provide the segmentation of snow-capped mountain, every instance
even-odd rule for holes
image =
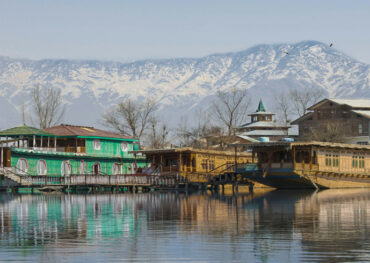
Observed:
[[[160,114],[169,121],[176,121],[188,111],[206,107],[211,103],[217,90],[226,90],[233,87],[247,88],[256,103],[260,97],[264,100],[265,106],[272,110],[274,94],[278,91],[294,88],[308,87],[323,88],[329,97],[346,98],[370,98],[370,66],[360,62],[325,44],[313,41],[304,41],[294,44],[259,45],[240,52],[215,54],[200,58],[185,58],[139,61],[131,63],[125,63],[94,61],[82,61],[51,59],[38,61],[0,57],[0,129],[21,124],[21,106],[23,101],[27,105],[30,101],[30,92],[36,84],[61,88],[64,100],[68,105],[64,121],[72,124],[97,125],[104,111],[113,106],[122,99],[129,96],[139,99],[149,96],[160,101],[161,105]],[[254,110],[255,104],[249,110]]]

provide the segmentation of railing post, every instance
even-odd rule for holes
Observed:
[[[47,176],[45,174],[45,185],[47,185]]]

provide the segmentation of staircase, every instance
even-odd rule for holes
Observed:
[[[22,186],[27,186],[32,185],[32,183],[27,176],[23,176],[19,175],[16,171],[16,168],[10,167],[3,167],[5,168],[0,168],[0,174],[4,175],[5,178],[8,179],[17,185]]]

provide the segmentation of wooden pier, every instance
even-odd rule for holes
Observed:
[[[154,190],[179,190],[183,191],[198,190],[211,190],[223,193],[225,185],[232,185],[232,192],[237,194],[239,185],[247,185],[253,190],[253,184],[241,175],[234,172],[235,167],[233,166],[220,171],[216,176],[214,173],[198,172],[189,172],[185,173],[171,172],[165,172],[157,174],[129,174],[115,175],[93,174],[85,174],[71,175],[63,177],[59,176],[35,176],[18,174],[9,168],[4,168],[0,170],[0,175],[5,179],[2,188],[4,190],[17,191],[22,188],[36,189],[47,192],[52,191],[77,191],[82,189],[94,192],[99,191],[119,191],[142,192]],[[243,163],[238,166],[243,166]]]

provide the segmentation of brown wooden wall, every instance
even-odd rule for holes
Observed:
[[[324,126],[330,124],[335,124],[339,125],[343,131],[343,135],[348,136],[365,136],[369,135],[369,126],[370,120],[367,118],[353,112],[351,112],[351,108],[349,106],[339,105],[332,103],[328,101],[318,108],[314,112],[311,118],[301,121],[299,125],[299,133],[300,137],[304,137],[310,135],[312,129],[319,129]],[[362,125],[362,129],[359,128],[360,123]]]

